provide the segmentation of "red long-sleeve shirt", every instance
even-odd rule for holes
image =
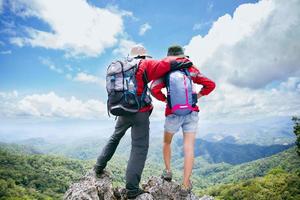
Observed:
[[[199,84],[203,86],[200,92],[201,95],[203,96],[207,95],[214,90],[215,86],[215,83],[211,80],[206,77],[202,74],[200,72],[195,66],[193,66],[189,68],[188,69],[193,82],[197,84]],[[152,82],[151,87],[151,92],[154,97],[159,100],[165,102],[167,98],[166,97],[161,91],[165,86],[164,78],[160,78]],[[172,114],[172,109],[167,105],[166,104],[165,115],[166,116]],[[196,105],[197,106],[193,107],[193,111],[199,111],[199,107]]]
[[[160,78],[167,74],[172,68],[178,66],[174,61],[178,63],[186,63],[191,62],[186,58],[181,58],[170,56],[160,60],[155,60],[149,59],[141,60],[139,64],[139,66],[136,73],[137,87],[137,96],[141,96],[144,90],[145,85],[143,77],[143,74],[146,72],[148,83],[152,81]],[[149,105],[149,106],[142,107],[139,111],[140,112],[145,112],[149,111],[153,109],[153,105]]]

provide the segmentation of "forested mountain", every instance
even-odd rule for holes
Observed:
[[[266,176],[249,179],[234,183],[221,185],[209,188],[209,189],[198,192],[199,195],[204,194],[208,194],[213,196],[217,199],[232,200],[251,200],[255,199],[262,200],[279,200],[283,199],[292,200],[300,200],[300,172],[289,173],[285,171],[280,168],[275,168],[271,170]]]
[[[0,199],[49,199],[50,197],[54,199],[60,199],[70,184],[74,181],[80,178],[91,165],[87,162],[55,156],[34,154],[21,146],[11,146],[2,144],[0,148]]]
[[[80,160],[72,159],[60,156],[46,155],[40,154],[40,152],[31,147],[22,145],[8,144],[0,143],[0,199],[23,199],[61,199],[70,184],[76,181],[89,170],[91,169],[95,161],[96,160]],[[111,174],[114,181],[114,186],[124,186],[124,179],[127,161],[125,157],[116,155],[109,163],[107,167]],[[160,175],[162,167],[160,164],[152,163],[148,162],[144,171],[144,179],[153,175]]]
[[[196,180],[195,182],[199,188],[205,188],[211,185],[219,184],[224,183],[231,183],[256,177],[263,176],[268,173],[271,169],[276,168],[280,168],[288,172],[294,173],[300,169],[300,159],[296,152],[296,147],[291,147],[290,149],[274,155],[270,157],[264,158],[254,161],[242,164],[233,166],[223,163],[213,165],[209,165],[203,169],[200,164],[196,162],[195,168],[193,171],[194,177]]]
[[[60,199],[68,187],[70,183],[79,179],[85,172],[91,168],[95,160],[77,160],[63,157],[48,155],[43,155],[38,151],[31,147],[16,145],[1,144],[0,153],[0,179],[1,184],[0,191],[0,196],[4,199],[9,199],[10,196],[13,199],[40,199]],[[270,157],[238,165],[232,165],[224,163],[210,164],[202,158],[197,158],[193,175],[194,190],[200,193],[210,187],[217,184],[231,183],[231,185],[226,185],[219,188],[209,190],[209,193],[217,196],[230,195],[231,193],[221,194],[222,187],[226,187],[230,192],[234,186],[239,187],[243,186],[249,180],[251,184],[256,184],[257,180],[262,180],[253,178],[263,176],[274,168],[279,168],[285,171],[285,175],[280,175],[279,179],[288,180],[294,180],[295,175],[300,168],[300,160],[296,152],[296,148],[294,147]],[[107,167],[111,171],[114,182],[114,186],[124,186],[124,179],[127,157],[120,155],[115,155]],[[163,168],[163,164],[148,160],[143,175],[143,180],[152,175],[159,176]],[[173,169],[175,180],[180,181],[182,174],[181,170],[182,164],[182,157],[173,162],[174,169]],[[251,188],[244,187],[242,190],[251,191]],[[266,182],[271,179],[267,177],[262,179]],[[294,187],[293,182],[291,187]]]

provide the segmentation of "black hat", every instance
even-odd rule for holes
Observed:
[[[170,46],[168,49],[167,57],[168,56],[175,56],[182,57],[186,57],[186,55],[184,55],[184,51],[182,47],[178,45],[172,45],[174,46]]]

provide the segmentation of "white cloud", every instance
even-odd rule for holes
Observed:
[[[10,38],[9,40],[11,44],[13,44],[20,47],[24,46],[22,38]]]
[[[113,52],[115,54],[118,56],[120,56],[124,57],[128,56],[132,47],[137,45],[137,43],[131,40],[125,39],[121,39],[119,44],[118,48],[114,49]]]
[[[17,98],[19,94],[18,91],[14,90],[14,91],[6,93],[4,92],[0,92],[0,98],[5,99]]]
[[[141,35],[141,36],[145,34],[146,32],[152,28],[150,24],[146,23],[142,25],[141,26],[139,31],[139,35]]]
[[[83,72],[81,72],[77,74],[74,78],[75,81],[87,83],[97,83],[99,82],[99,78],[93,75],[88,74]]]
[[[219,85],[216,90],[210,95],[199,100],[199,104],[202,109],[201,112],[201,118],[203,119],[223,121],[241,122],[244,120],[261,118],[275,116],[285,116],[300,115],[300,106],[299,102],[300,96],[300,92],[282,87],[270,89],[259,89],[255,90],[247,88],[240,88],[231,84],[224,83]],[[299,82],[291,86],[291,80],[283,83],[283,85],[290,84],[290,88],[299,87]]]
[[[0,116],[5,116],[3,117],[10,116],[14,116],[16,114],[17,106],[15,102],[19,97],[19,95],[18,91],[14,90],[15,91],[7,92],[0,92]]]
[[[123,16],[127,16],[131,14],[130,12],[123,11],[116,8],[106,9],[101,8],[91,5],[85,0],[54,0],[50,1],[44,0],[32,0],[28,1],[22,0],[10,0],[10,6],[13,12],[22,17],[35,17],[43,21],[49,25],[51,31],[39,30],[28,26],[25,30],[29,36],[27,37],[18,36],[11,38],[11,42],[19,46],[30,45],[34,47],[42,47],[50,49],[56,49],[65,51],[67,56],[75,56],[82,55],[95,57],[103,53],[105,49],[115,45],[118,37],[123,33]]]
[[[192,61],[209,77],[216,81],[217,85],[216,91],[200,100],[200,106],[202,107],[201,116],[205,119],[218,120],[233,120],[238,121],[250,118],[257,118],[267,116],[300,115],[300,106],[299,102],[300,96],[299,90],[300,62],[300,43],[296,42],[300,40],[300,2],[296,0],[285,2],[278,0],[262,0],[257,3],[251,4],[243,4],[237,8],[232,17],[227,14],[219,18],[213,25],[206,36],[194,36],[186,47],[186,54],[190,56]]]
[[[65,72],[60,68],[59,68],[48,58],[41,58],[43,57],[39,58],[42,64],[46,65],[49,69],[55,72],[61,74]]]
[[[157,121],[162,121],[163,123],[165,116],[164,114],[165,110],[165,103],[164,103],[160,101],[159,101],[153,97],[152,99],[152,103],[154,108],[151,115],[152,119],[152,120]]]
[[[300,77],[290,77],[286,82],[282,82],[279,86],[280,91],[281,90],[292,91],[300,92]]]
[[[0,115],[3,117],[16,117],[20,116],[23,117],[50,118],[82,119],[98,119],[104,117],[106,114],[106,105],[102,102],[98,100],[92,99],[85,101],[80,100],[75,97],[65,98],[59,96],[53,92],[50,92],[46,94],[34,94],[21,97],[15,92],[11,93],[0,93],[0,98],[1,106]]]
[[[199,35],[194,37],[186,47],[186,52],[198,66],[205,70],[210,75],[221,82],[226,81],[239,86],[254,88],[264,87],[269,84],[274,80],[284,81],[290,76],[300,75],[300,43],[296,42],[300,40],[300,15],[299,11],[300,7],[300,2],[296,0],[285,2],[278,0],[263,0],[255,4],[244,4],[237,8],[232,17],[228,14],[221,17],[215,22],[207,35],[203,37]]]
[[[40,57],[39,59],[42,64],[46,66],[51,70],[59,74],[63,74],[66,79],[78,82],[84,83],[88,83],[97,84],[101,86],[105,87],[105,80],[96,76],[83,72],[79,72],[81,71],[80,68],[77,68],[77,71],[79,71],[76,75],[72,75],[73,69],[69,64],[64,65],[65,69],[66,68],[65,72],[62,68],[57,67],[54,63],[50,58],[46,58]]]

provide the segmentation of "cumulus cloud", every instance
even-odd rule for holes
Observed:
[[[145,34],[146,32],[152,28],[150,24],[146,23],[142,25],[141,26],[139,31],[139,35],[141,35],[141,36]]]
[[[93,75],[82,72],[80,72],[72,79],[75,81],[86,83],[102,83],[101,79]]]
[[[289,85],[290,88],[299,87],[299,82],[297,83],[290,79],[283,83],[283,87],[268,89],[260,89],[254,90],[247,88],[239,88],[231,84],[220,84],[218,90],[210,96],[202,98],[199,103],[203,109],[201,113],[203,119],[217,120],[222,121],[241,121],[249,119],[254,119],[275,116],[288,116],[299,115],[300,111],[300,106],[299,102],[300,96],[300,91],[290,90],[284,86]],[[292,82],[294,83],[292,87]]]
[[[274,80],[284,81],[290,76],[300,75],[300,69],[299,65],[300,57],[300,44],[295,41],[300,41],[300,15],[299,11],[300,7],[300,2],[296,0],[285,2],[278,0],[262,0],[255,4],[244,4],[237,8],[232,17],[227,14],[221,17],[215,22],[207,35],[203,37],[199,35],[194,37],[186,47],[186,52],[194,61],[198,65],[215,78],[221,81],[227,81],[235,85],[244,87],[255,88],[264,87],[269,84]]]
[[[102,86],[105,86],[105,80],[102,79],[94,75],[86,73],[87,72],[79,72],[75,75],[74,76],[70,73],[73,72],[73,68],[68,64],[63,67],[67,69],[64,71],[63,69],[56,66],[53,61],[49,58],[40,57],[39,59],[42,64],[46,66],[51,70],[59,74],[64,74],[64,75],[66,79],[74,81],[83,83],[87,83],[98,84]],[[65,71],[69,71],[66,74]],[[80,71],[79,67],[78,70],[79,71]]]
[[[19,46],[30,45],[34,47],[42,47],[50,49],[56,49],[65,51],[67,56],[75,56],[82,55],[95,57],[103,53],[105,49],[115,45],[119,36],[123,33],[123,15],[130,15],[130,13],[114,8],[101,8],[91,5],[85,0],[55,0],[51,1],[43,0],[32,0],[28,1],[22,0],[13,0],[9,2],[11,10],[16,14],[25,18],[28,17],[35,17],[43,21],[48,24],[51,30],[49,31],[41,30],[30,27],[26,27],[25,30],[28,36],[20,36],[12,37],[10,42]]]
[[[17,106],[15,102],[19,97],[19,95],[18,91],[14,90],[15,91],[7,92],[0,92],[0,116],[5,116],[3,117],[10,116],[15,116],[16,114]]]
[[[217,89],[209,96],[201,98],[199,103],[202,108],[201,115],[205,119],[235,120],[239,121],[248,118],[255,118],[269,116],[299,115],[300,111],[300,106],[299,102],[300,96],[299,92],[300,60],[300,43],[296,42],[300,40],[300,2],[296,0],[285,2],[278,0],[262,0],[257,3],[251,4],[244,4],[238,7],[232,16],[226,14],[214,22],[207,35],[203,36],[197,35],[190,40],[189,44],[185,46],[186,52],[203,73],[217,82]]]
[[[280,91],[281,90],[292,91],[300,92],[300,77],[290,77],[286,82],[282,82],[279,86]]]
[[[8,93],[4,92],[0,92],[0,97],[3,99],[9,99],[18,97],[19,94],[18,91],[15,90],[11,92],[6,92]]]
[[[75,97],[66,98],[58,96],[56,93],[52,92],[45,94],[34,94],[20,97],[16,91],[9,93],[0,93],[1,110],[0,113],[2,117],[15,117],[20,116],[24,117],[49,118],[55,118],[78,119],[96,119],[104,117],[106,114],[106,104],[98,100],[92,99],[85,101],[80,100]]]

